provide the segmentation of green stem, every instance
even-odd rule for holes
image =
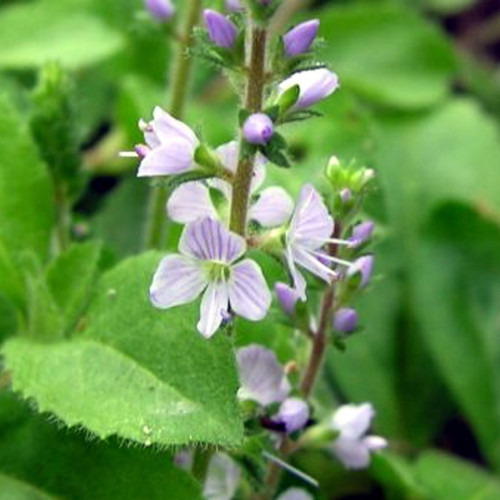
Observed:
[[[214,453],[214,448],[208,448],[204,449],[200,448],[196,448],[194,454],[192,469],[192,473],[195,478],[203,485],[205,481],[207,474],[210,461]]]
[[[259,26],[251,27],[250,58],[247,84],[245,100],[245,107],[248,112],[255,113],[261,111],[263,102],[266,77],[266,57],[267,33],[265,29]],[[236,174],[233,185],[233,193],[231,206],[230,227],[232,231],[244,236],[246,232],[246,225],[251,183],[253,172],[255,159],[255,155],[249,155],[241,154]],[[240,150],[243,151],[243,138],[241,141]]]
[[[192,66],[192,59],[188,56],[187,51],[191,48],[193,43],[192,32],[199,19],[202,7],[202,0],[188,0],[186,16],[185,20],[179,40],[177,48],[176,58],[172,68],[171,91],[170,104],[169,108],[172,115],[178,119],[182,118],[184,111]],[[162,185],[156,185],[151,188],[148,206],[147,223],[145,241],[146,249],[161,248],[165,230],[165,207],[167,191]]]
[[[57,255],[61,253],[69,246],[71,239],[71,209],[67,194],[67,189],[63,182],[59,181],[56,181],[55,186],[55,200],[56,214],[55,237],[55,251]]]

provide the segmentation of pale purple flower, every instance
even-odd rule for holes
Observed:
[[[233,46],[237,36],[237,28],[232,22],[223,15],[211,9],[204,9],[203,14],[204,20],[206,25],[209,38],[218,47],[229,49]]]
[[[371,404],[365,403],[360,405],[345,405],[339,408],[335,413],[332,419],[331,425],[332,429],[339,432],[339,435],[331,445],[331,450],[339,460],[343,463],[346,468],[355,469],[365,468],[369,465],[370,457],[370,452],[380,450],[386,447],[388,443],[384,438],[377,436],[366,436],[375,412]]]
[[[295,73],[280,84],[278,88],[278,94],[281,95],[289,89],[295,86],[299,87],[300,91],[298,99],[292,109],[300,110],[309,107],[332,94],[339,87],[338,76],[325,68],[319,68],[317,69],[303,71]]]
[[[288,395],[291,389],[283,367],[279,363],[274,352],[256,344],[254,344],[238,349],[236,353],[240,385],[237,397],[241,400],[250,400],[255,401],[261,405],[266,406],[272,403],[284,401]]]
[[[265,317],[271,302],[271,295],[259,266],[251,259],[239,260],[246,251],[246,241],[240,236],[230,232],[218,221],[207,217],[189,224],[185,227],[179,243],[179,254],[169,255],[162,260],[154,276],[150,291],[151,302],[158,308],[165,309],[190,302],[203,293],[200,309],[200,320],[197,327],[202,335],[209,338],[217,331],[227,314],[229,307],[235,314],[252,321],[259,321]]]
[[[142,158],[137,176],[158,176],[179,174],[191,170],[195,167],[194,157],[199,141],[193,131],[184,123],[176,119],[159,107],[154,109],[154,119],[148,123],[141,120],[139,125],[144,134],[146,145],[137,145],[135,155]]]
[[[228,11],[232,12],[236,12],[242,10],[244,8],[240,0],[225,0],[225,6]]]
[[[347,271],[347,278],[351,277],[359,273],[361,276],[361,282],[360,284],[361,288],[366,287],[372,275],[374,260],[373,255],[367,255],[361,257],[357,259]]]
[[[373,232],[374,228],[374,223],[371,221],[367,221],[357,225],[353,228],[352,233],[348,240],[351,244],[350,246],[354,248],[361,245],[370,238]]]
[[[174,190],[167,203],[167,214],[173,221],[184,224],[194,221],[204,216],[215,218],[219,217],[225,220],[230,216],[228,210],[220,212],[214,207],[210,194],[210,188],[215,189],[221,193],[225,201],[225,207],[228,209],[232,195],[232,186],[226,181],[219,179],[211,179],[206,182],[195,181],[183,184]],[[283,224],[288,221],[293,210],[293,201],[282,187],[270,187],[261,191],[256,200],[252,200],[248,213],[248,220],[256,221],[263,227],[275,227]],[[229,173],[235,174],[238,163],[238,144],[234,141],[217,148],[216,152],[222,165]],[[253,178],[250,188],[252,196],[259,189],[265,179],[265,171],[264,164],[266,160],[262,155],[257,155]]]
[[[288,489],[276,498],[276,500],[313,500],[313,496],[305,490],[300,488],[293,487]]]
[[[267,144],[273,135],[274,131],[274,125],[269,116],[263,113],[256,113],[249,116],[246,120],[243,126],[243,135],[246,141],[251,144],[263,145]]]
[[[282,310],[288,315],[293,315],[295,310],[296,304],[300,297],[296,290],[288,285],[283,283],[277,282],[274,287],[278,302]]]
[[[216,453],[211,459],[208,467],[207,474],[203,487],[203,491],[202,495],[205,500],[232,500],[237,490],[241,475],[241,472],[238,466],[227,454],[221,453]]]
[[[358,321],[358,317],[357,313],[354,309],[350,308],[340,308],[335,314],[333,318],[333,327],[336,331],[344,333],[349,333],[354,331],[357,327]]]
[[[281,404],[277,414],[272,417],[272,420],[277,423],[284,425],[286,432],[291,433],[295,432],[304,428],[309,419],[309,408],[307,404],[304,400],[297,398],[286,398]]]
[[[144,4],[147,10],[152,17],[160,21],[165,21],[169,19],[174,15],[175,9],[170,0],[144,0]]]
[[[311,20],[302,23],[293,28],[286,33],[283,38],[284,48],[286,56],[293,57],[307,52],[312,44],[317,34],[319,28],[320,22],[319,20]]]

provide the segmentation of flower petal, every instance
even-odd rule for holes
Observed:
[[[189,142],[194,148],[198,145],[199,141],[192,129],[181,121],[176,119],[157,105],[154,110],[154,119],[152,122],[152,126],[159,140],[163,143],[167,143],[176,140],[184,140]]]
[[[370,403],[365,403],[360,405],[353,405],[353,404],[341,406],[335,413],[332,420],[332,427],[340,432],[342,437],[354,439],[359,439],[368,429],[375,414],[373,407]]]
[[[338,437],[331,446],[331,448],[336,457],[343,463],[346,468],[351,469],[360,469],[365,468],[369,465],[370,459],[369,448],[361,440],[348,438]]]
[[[294,206],[293,201],[284,189],[280,187],[271,187],[262,191],[257,201],[249,208],[249,219],[256,221],[264,227],[276,227],[284,224],[290,219]]]
[[[228,309],[228,302],[227,283],[210,283],[207,288],[202,299],[200,309],[200,319],[197,326],[198,330],[204,337],[209,338],[218,330],[224,318],[224,314]]]
[[[241,474],[240,470],[236,463],[227,455],[223,453],[217,453],[211,458],[203,488],[203,498],[207,500],[229,500],[233,499],[237,489]]]
[[[368,436],[363,439],[363,443],[367,446],[370,451],[376,451],[381,450],[387,447],[388,443],[386,439],[382,437],[374,435],[369,435],[371,436]]]
[[[334,223],[321,197],[311,184],[306,184],[300,191],[294,214],[291,221],[290,227],[287,233],[287,242],[291,245],[300,245],[306,248],[313,249],[320,248],[332,235],[334,227]]]
[[[199,263],[183,256],[177,255],[169,255],[161,261],[154,275],[150,290],[150,299],[154,306],[159,308],[164,309],[190,302],[196,298],[203,290],[208,285]]]
[[[302,274],[300,273],[295,264],[291,248],[287,246],[286,253],[286,257],[289,270],[292,279],[293,287],[300,299],[303,303],[306,299],[306,293],[305,293],[307,285],[306,281]]]
[[[287,398],[281,405],[277,414],[273,416],[273,420],[284,425],[287,433],[293,433],[305,427],[309,419],[309,408],[307,404],[304,400],[297,398]]]
[[[288,489],[275,500],[313,500],[313,496],[305,490],[300,488],[293,487]]]
[[[331,269],[321,261],[319,257],[310,254],[307,249],[298,246],[291,248],[292,257],[295,262],[316,276],[329,283],[335,275]]]
[[[151,150],[141,162],[138,173],[138,177],[153,176],[172,175],[186,172],[190,170],[194,167],[194,151],[191,143],[185,140],[177,139],[179,140],[173,140],[157,148]]]
[[[246,241],[240,236],[231,232],[224,227],[221,222],[211,218],[205,217],[187,225],[184,230],[179,243],[179,251],[183,254],[197,259],[209,261],[214,261],[222,263],[230,263],[242,256],[246,250]]]
[[[291,389],[283,368],[278,362],[274,352],[258,345],[254,344],[236,350],[236,354],[240,384],[240,388],[238,392],[238,398],[241,400],[252,400],[257,402],[263,406],[276,402],[281,402],[286,399]]]
[[[232,310],[238,315],[252,321],[257,321],[263,319],[267,313],[271,303],[272,297],[261,270],[258,264],[248,258],[232,267],[230,278],[228,283],[229,299]]]
[[[167,213],[170,219],[181,224],[186,224],[201,218],[206,217],[216,218],[217,215],[211,200],[208,188],[201,182],[196,181],[183,184],[174,190],[167,203]]]

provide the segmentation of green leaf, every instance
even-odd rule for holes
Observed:
[[[54,497],[40,491],[30,485],[9,477],[0,473],[0,500],[56,500]]]
[[[45,1],[45,2],[16,5],[4,8],[0,12],[0,67],[11,69],[25,69],[38,66],[48,61],[56,61],[68,69],[76,69],[101,62],[120,51],[124,45],[124,40],[121,34],[105,24],[97,18],[77,6]]]
[[[455,14],[472,6],[478,2],[478,0],[419,0],[419,2],[425,7],[433,10],[440,13],[445,14]]]
[[[429,451],[420,456],[415,466],[415,477],[429,492],[430,498],[442,500],[497,500],[500,496],[500,483],[496,477],[472,464],[441,452]]]
[[[47,258],[49,247],[51,230],[53,218],[52,207],[52,188],[48,173],[44,165],[39,159],[36,147],[31,138],[27,128],[4,96],[0,93],[0,149],[2,153],[0,161],[0,239],[9,253],[16,257],[22,253],[33,252],[43,259]]]
[[[382,104],[399,108],[417,108],[430,106],[444,99],[449,94],[449,87],[455,67],[451,47],[444,36],[429,22],[409,8],[389,2],[368,2],[356,3],[348,2],[347,5],[326,9],[321,16],[321,34],[328,40],[326,52],[328,60],[339,75],[342,87],[353,89],[359,94]]]
[[[68,341],[52,343],[38,343],[26,338],[13,339],[4,344],[5,366],[12,371],[14,389],[35,400],[40,410],[54,413],[69,426],[83,425],[102,439],[114,434],[146,444],[175,445],[199,442],[230,446],[238,444],[242,437],[242,425],[236,400],[237,378],[230,342],[220,334],[208,342],[196,330],[198,312],[195,306],[159,311],[150,304],[147,290],[160,256],[155,253],[127,260],[102,277],[85,320],[85,330]]]
[[[15,400],[11,394],[4,393],[0,399],[0,457],[0,499],[11,500],[50,500],[66,498],[73,500],[164,500],[167,491],[169,499],[180,500],[190,499],[201,500],[200,486],[185,472],[173,466],[171,455],[148,449],[127,447],[114,438],[106,442],[91,441],[81,433],[72,433],[61,429],[41,416],[36,415],[26,406]],[[11,496],[4,496],[8,490]]]
[[[74,244],[66,251],[50,264],[46,271],[46,280],[51,293],[63,317],[64,329],[73,328],[89,299],[90,292],[96,280],[99,262],[101,255],[101,244],[97,242],[88,242],[83,244]]]

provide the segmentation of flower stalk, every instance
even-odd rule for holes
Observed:
[[[185,21],[178,42],[176,39],[177,49],[176,58],[172,68],[170,107],[169,105],[170,112],[174,117],[179,119],[183,116],[188,89],[189,87],[187,83],[190,77],[192,66],[192,58],[187,57],[186,53],[191,47],[193,43],[192,32],[200,17],[202,6],[202,0],[188,0],[188,6]],[[145,240],[144,245],[146,249],[160,248],[163,240],[165,225],[165,206],[167,194],[165,187],[159,184],[151,188],[148,206],[147,222]]]
[[[247,111],[251,113],[257,113],[261,111],[263,102],[266,77],[266,57],[267,35],[266,29],[262,27],[254,25],[251,29],[250,56],[245,102],[244,104]],[[233,185],[233,193],[231,205],[230,225],[230,229],[238,234],[245,236],[248,206],[249,202],[250,188],[255,162],[255,155],[244,155],[243,139],[241,139],[240,150],[240,159]]]

